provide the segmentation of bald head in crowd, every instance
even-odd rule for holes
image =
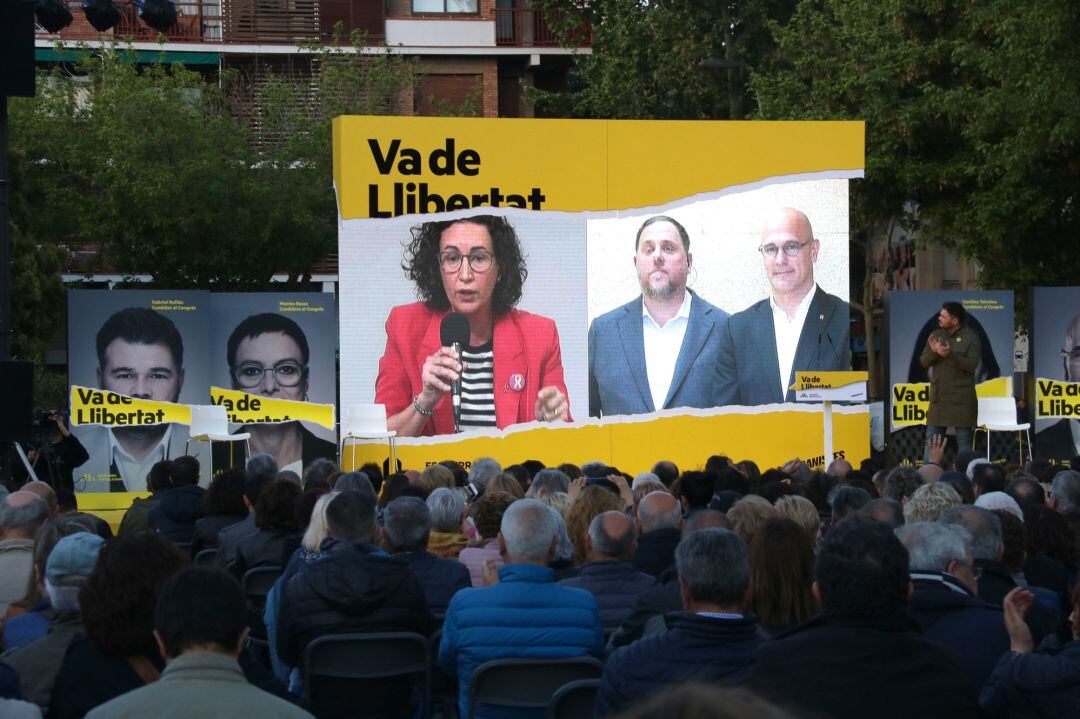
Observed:
[[[0,538],[5,540],[12,539],[34,539],[37,530],[49,517],[49,508],[45,501],[35,494],[28,491],[18,491],[8,495],[4,500],[2,511],[0,511]]]
[[[839,479],[845,478],[853,469],[851,463],[844,459],[835,459],[829,466],[826,472],[829,476]]]
[[[59,515],[59,511],[57,497],[51,486],[44,482],[37,480],[25,483],[20,491],[29,492],[37,496],[45,502],[48,508],[49,516],[53,518]]]
[[[636,550],[637,531],[634,522],[623,512],[611,510],[600,514],[593,518],[589,526],[586,539],[587,557],[589,562],[604,561],[628,561],[633,557]]]
[[[641,534],[662,529],[677,529],[682,527],[682,507],[679,501],[671,494],[657,491],[646,495],[637,506],[637,516],[638,526]]]

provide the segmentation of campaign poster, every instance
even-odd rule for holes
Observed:
[[[313,293],[215,293],[211,295],[213,320],[208,346],[211,386],[274,399],[332,405],[336,402],[337,315],[334,294]],[[336,459],[337,451],[335,430],[313,423],[267,415],[254,422],[241,425],[233,424],[234,430],[251,434],[249,441],[231,447],[224,443],[215,446],[215,471],[228,466],[243,466],[249,445],[252,453],[266,452],[274,456],[280,469],[293,471],[302,476],[304,467],[319,458]]]
[[[981,358],[976,371],[976,390],[979,397],[1012,396],[1012,364],[1014,329],[1014,297],[1011,291],[974,291],[936,291],[888,292],[885,297],[887,350],[886,355],[889,394],[887,404],[890,448],[898,462],[922,463],[925,440],[926,411],[929,404],[930,370],[922,366],[920,357],[931,333],[939,327],[938,318],[944,302],[959,302],[967,313],[967,324],[980,339]],[[949,458],[957,450],[950,445]]]
[[[69,384],[105,390],[140,399],[186,404],[207,404],[209,381],[208,329],[212,316],[208,292],[192,291],[136,290],[69,290],[68,295],[68,360]],[[90,460],[74,470],[75,492],[146,491],[146,476],[153,464],[189,453],[199,458],[203,481],[209,481],[209,454],[202,443],[188,443],[188,427],[180,423],[119,427],[88,425],[70,428],[86,449]]]
[[[333,405],[336,399],[335,375],[337,319],[334,295],[325,293],[215,293],[198,291],[134,290],[70,290],[68,298],[69,384],[104,390],[136,399],[190,405],[211,405],[211,387],[243,391],[251,395]],[[89,454],[89,460],[75,471],[75,492],[147,492],[146,475],[155,463],[190,453],[200,461],[200,484],[207,485],[214,474],[232,466],[242,466],[248,449],[274,454],[281,468],[301,472],[314,457],[336,457],[336,436],[333,429],[307,422],[292,422],[269,416],[251,424],[229,424],[230,432],[248,431],[252,436],[247,442],[215,442],[213,455],[207,442],[189,441],[189,426],[178,422],[140,426],[111,426],[107,419],[71,428]]]
[[[1080,287],[1048,287],[1031,289],[1031,332],[1029,337],[1034,387],[1031,415],[1033,420],[1035,455],[1042,459],[1068,461],[1080,453],[1080,340]]]
[[[728,406],[780,405],[795,401],[790,386],[797,371],[850,370],[847,182],[863,175],[862,123],[781,123],[645,122],[342,117],[335,120],[335,178],[339,207],[341,405],[383,403],[389,427],[402,438],[452,434],[457,429],[492,434],[520,424],[607,419]],[[453,415],[451,383],[459,364],[443,350],[442,323],[453,314],[465,315],[467,336],[463,350],[461,421]]]

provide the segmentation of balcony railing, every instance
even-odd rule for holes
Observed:
[[[542,14],[536,10],[528,8],[498,8],[494,9],[496,28],[496,44],[500,46],[533,47],[560,47],[560,40],[549,25],[549,21],[561,17],[561,13],[552,12]],[[586,47],[591,45],[591,30],[587,25],[574,30],[571,35],[569,45],[575,47]]]
[[[179,16],[177,23],[164,34],[167,42],[255,44],[292,44],[305,41],[329,42],[333,37],[335,25],[342,22],[347,42],[350,31],[359,30],[370,40],[382,41],[385,31],[383,3],[366,0],[175,0]],[[108,33],[118,38],[131,37],[134,41],[155,42],[159,33],[147,26],[138,18],[137,7],[132,3],[123,7],[121,21]],[[97,40],[102,36],[85,19],[81,3],[68,1],[75,21],[58,35],[63,40]],[[56,37],[37,27],[37,38]]]

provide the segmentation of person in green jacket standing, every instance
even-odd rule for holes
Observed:
[[[931,438],[937,435],[944,435],[948,427],[954,427],[959,451],[970,449],[973,443],[973,431],[977,421],[978,407],[976,392],[976,372],[981,356],[981,344],[976,332],[966,325],[966,312],[959,302],[945,302],[939,314],[939,329],[931,333],[920,357],[921,366],[928,369],[931,380],[930,401],[927,416],[924,462],[929,462],[929,447]]]

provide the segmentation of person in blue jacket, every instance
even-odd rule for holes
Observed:
[[[501,554],[506,564],[498,570],[499,582],[490,586],[460,590],[451,600],[445,620],[439,654],[439,664],[444,671],[459,682],[459,709],[462,717],[468,716],[468,684],[473,671],[484,662],[502,658],[546,658],[588,656],[603,658],[603,636],[597,601],[593,595],[584,590],[560,586],[553,581],[553,570],[547,566],[558,542],[556,522],[547,506],[538,500],[522,499],[513,503],[504,514],[498,535]],[[508,710],[480,704],[471,715],[479,719],[544,717],[545,710]]]

